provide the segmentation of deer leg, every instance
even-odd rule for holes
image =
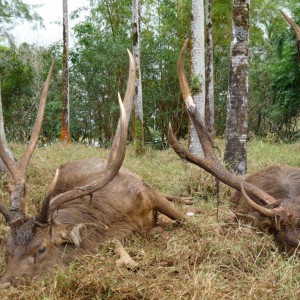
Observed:
[[[163,214],[159,213],[158,212],[157,219],[157,225],[160,226],[164,227],[167,226],[171,225],[175,223],[174,220],[171,219],[167,216]]]
[[[138,264],[132,259],[125,249],[122,244],[119,240],[114,240],[114,250],[117,255],[119,255],[119,259],[116,262],[117,266],[129,268],[127,269],[136,269]]]
[[[151,199],[153,202],[156,210],[161,213],[165,215],[171,219],[174,220],[181,222],[185,220],[185,216],[174,207],[167,199],[164,195],[158,192],[154,191],[153,190],[151,197]]]

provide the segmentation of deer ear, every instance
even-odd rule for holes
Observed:
[[[52,224],[51,232],[52,238],[54,242],[57,246],[59,246],[66,243],[73,244],[77,248],[79,248],[83,238],[86,236],[86,225],[84,224],[69,225],[61,224],[56,222],[55,224]]]

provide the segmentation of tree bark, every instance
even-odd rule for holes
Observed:
[[[68,5],[67,0],[63,0],[63,74],[62,97],[62,115],[61,136],[61,140],[65,142],[70,143],[69,114],[69,69],[68,65],[69,49],[69,43],[68,20]]]
[[[212,4],[212,0],[206,0],[206,58],[206,78],[205,111],[205,115],[206,127],[208,132],[214,139],[216,134],[215,132],[214,119],[214,75],[213,52],[213,47],[212,24],[212,14],[211,10]]]
[[[193,97],[196,105],[201,115],[204,120],[205,108],[205,53],[204,26],[204,11],[203,0],[192,0],[192,20],[191,24],[192,32],[192,50],[191,54],[192,58],[192,87]],[[190,121],[190,134],[189,149],[191,153],[196,155],[203,156],[203,151],[200,143],[195,128]]]
[[[135,123],[135,137],[136,153],[139,155],[143,154],[144,150],[144,140],[143,117],[143,109],[142,86],[141,74],[140,61],[141,54],[140,31],[140,0],[133,0],[132,3],[133,27],[133,55],[135,59],[137,72],[136,85],[136,94],[134,103],[135,107],[135,111],[134,116],[135,120],[134,125]]]
[[[249,12],[250,0],[233,0],[233,16],[230,63],[229,86],[227,108],[225,150],[224,159],[228,167],[237,174],[245,175],[247,172],[247,142],[248,120],[248,64],[248,51],[249,29]]]

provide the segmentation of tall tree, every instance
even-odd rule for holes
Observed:
[[[134,115],[135,121],[134,120],[135,128],[135,135],[136,153],[140,155],[144,152],[144,140],[143,117],[143,103],[142,90],[141,69],[140,62],[141,54],[140,31],[140,0],[132,0],[133,29],[133,54],[135,59],[137,71],[136,86],[136,94],[134,104],[135,102],[135,111]]]
[[[213,138],[217,134],[215,133],[214,118],[214,80],[213,47],[212,22],[212,0],[206,0],[206,12],[205,16],[206,22],[206,45],[205,43],[206,49],[206,79],[205,110],[205,118],[207,130]]]
[[[231,40],[230,63],[229,86],[227,105],[226,128],[226,135],[224,160],[228,167],[237,174],[245,175],[247,172],[247,148],[248,114],[248,75],[249,71],[248,60],[249,20],[249,14],[250,0],[233,0],[232,12],[232,35]]]
[[[68,143],[70,142],[70,138],[69,121],[70,120],[69,113],[69,68],[68,64],[69,56],[69,42],[68,19],[68,4],[67,0],[63,0],[63,74],[62,97],[62,113],[61,136],[61,140]]]
[[[192,20],[191,24],[192,32],[192,49],[191,53],[192,57],[192,83],[193,97],[196,105],[201,115],[204,119],[205,111],[205,53],[204,22],[204,9],[203,0],[192,0]],[[190,130],[190,138],[189,149],[191,153],[201,156],[203,156],[202,148],[195,129],[191,121]]]

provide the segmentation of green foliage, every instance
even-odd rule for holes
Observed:
[[[33,94],[32,89],[33,70],[31,65],[23,61],[18,54],[9,48],[1,47],[0,50],[0,65],[1,87],[4,116],[10,132],[14,135],[17,127],[17,132],[20,128],[29,126],[27,122],[29,116],[27,113],[30,108],[31,110],[32,103],[30,99]],[[13,120],[18,120],[18,125],[14,126]],[[20,103],[24,109],[20,111]],[[19,138],[23,133],[25,132],[20,132]]]
[[[0,2],[0,36],[5,36],[7,32],[17,24],[26,21],[31,22],[35,22],[38,24],[42,24],[42,18],[33,10],[38,6],[34,5],[30,5],[20,0],[5,0]]]
[[[187,118],[180,94],[177,75],[176,65],[179,53],[184,41],[189,35],[189,29],[191,5],[190,1],[162,1],[158,3],[150,4],[152,9],[148,8],[146,3],[145,8],[145,14],[143,18],[142,31],[141,35],[142,39],[142,71],[144,107],[144,123],[151,128],[155,128],[161,132],[161,140],[164,141],[168,123],[171,122],[174,130],[176,131],[179,137],[183,137],[187,131]]]
[[[250,106],[250,129],[257,135],[273,135],[273,139],[290,140],[298,138],[299,132],[298,120],[300,112],[299,102],[300,88],[300,70],[297,61],[297,51],[294,33],[281,15],[277,15],[274,19],[269,21],[268,28],[269,39],[265,41],[263,45],[255,47],[251,58],[250,77],[250,95],[251,99]],[[300,15],[295,10],[295,16]],[[295,21],[299,23],[299,19],[295,18]]]
[[[295,38],[294,33],[289,30],[287,32],[283,32],[276,36],[275,35],[274,43],[277,49],[277,54],[269,68],[269,71],[272,76],[271,94],[272,98],[272,105],[268,111],[268,114],[275,125],[272,129],[280,136],[285,139],[289,139],[293,138],[293,135],[300,132],[297,122],[300,114],[299,98],[300,92],[300,68],[297,62],[297,49],[295,46]]]
[[[75,34],[77,38],[75,48],[71,54],[72,68],[72,74],[76,74],[71,80],[72,84],[71,97],[71,110],[77,117],[70,121],[77,136],[81,136],[86,142],[98,141],[104,146],[111,141],[118,117],[116,97],[118,91],[125,91],[128,63],[125,50],[132,47],[131,32],[131,1],[122,4],[118,1],[93,1],[90,15],[86,20],[75,27]],[[180,96],[176,68],[177,57],[182,43],[187,35],[190,15],[190,1],[184,1],[180,8],[178,1],[166,1],[159,3],[146,0],[143,4],[143,10],[141,23],[142,31],[142,71],[145,127],[154,128],[160,131],[163,141],[169,120],[175,125],[175,130],[179,131],[179,137],[185,133],[185,126],[179,129],[184,114],[184,109]]]
[[[125,93],[128,65],[126,49],[132,49],[131,28],[131,1],[105,0],[107,1],[94,0],[90,2],[89,12],[84,20],[80,19],[74,30],[76,41],[70,52],[70,104],[71,118],[70,122],[72,139],[79,142],[89,143],[98,142],[106,148],[111,142],[119,115],[117,100],[117,92]],[[296,50],[293,32],[278,11],[278,7],[284,7],[294,14],[296,22],[299,14],[299,6],[296,0],[286,0],[280,3],[268,0],[255,0],[251,4],[249,106],[249,127],[251,134],[264,137],[269,135],[276,139],[289,139],[297,138],[299,129],[299,66],[295,61]],[[190,35],[191,0],[171,0],[163,1],[143,0],[142,4],[141,25],[141,61],[144,107],[144,132],[160,132],[159,140],[165,143],[168,123],[171,122],[174,130],[179,138],[184,138],[188,131],[188,120],[179,89],[176,66],[177,59],[183,42]],[[53,57],[57,57],[56,69],[52,79],[44,123],[42,140],[49,142],[57,139],[60,130],[61,114],[61,72],[61,44],[52,45],[45,49],[24,44],[18,47],[0,49],[0,69],[5,120],[10,136],[17,140],[26,140],[33,121],[42,85]],[[228,84],[231,25],[231,1],[215,0],[212,7],[213,23],[215,101],[215,120],[217,135],[224,134]],[[5,7],[3,14],[9,16],[21,1],[7,1],[2,3]],[[31,19],[28,14],[33,10],[23,11],[21,5],[18,17]],[[189,78],[192,91],[198,78]],[[8,25],[13,24],[3,17],[0,21]],[[80,9],[71,16],[76,19],[80,14]],[[188,50],[186,62],[188,67],[190,55]],[[186,74],[191,77],[189,66]]]
[[[199,75],[197,76],[198,75],[193,75],[191,79],[191,81],[190,88],[192,93],[195,94],[201,92],[201,84]]]
[[[71,97],[71,134],[75,128],[76,139],[82,139],[89,143],[96,140],[105,145],[110,142],[119,116],[117,101],[117,91],[124,95],[125,91],[128,69],[128,62],[126,48],[130,48],[130,37],[122,32],[125,28],[119,29],[113,29],[114,34],[106,32],[107,24],[103,24],[106,14],[102,15],[103,8],[97,6],[94,13],[89,17],[87,21],[75,27],[75,34],[77,38],[77,43],[74,51],[70,53],[72,65],[70,80],[72,82]],[[111,24],[111,28],[119,28],[120,24]],[[125,18],[120,14],[119,19]]]
[[[26,44],[22,44],[16,49],[0,47],[0,69],[1,91],[4,113],[5,125],[8,139],[18,141],[27,141],[30,137],[31,129],[34,123],[43,85],[48,73],[52,60],[55,55],[55,47],[47,49],[37,47]],[[59,118],[60,114],[61,101],[55,105],[54,102],[60,99],[61,81],[58,75],[58,68],[55,68],[51,82],[51,86],[48,98],[48,102],[44,119],[44,124],[41,135],[41,140],[47,141],[55,139],[57,131],[56,128],[60,126]]]

